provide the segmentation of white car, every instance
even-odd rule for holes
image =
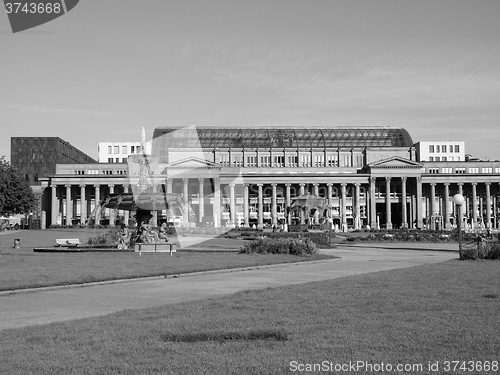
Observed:
[[[0,218],[0,228],[3,228],[13,230],[11,229],[17,230],[20,228],[21,224],[21,218],[17,216],[12,216],[8,217],[2,216]]]

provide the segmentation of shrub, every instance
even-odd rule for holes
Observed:
[[[500,243],[493,241],[488,241],[484,242],[479,239],[474,246],[468,247],[462,250],[462,255],[460,259],[465,260],[490,259],[500,259]]]
[[[317,249],[316,245],[308,238],[303,239],[297,238],[273,238],[261,237],[256,240],[240,248],[240,253],[260,253],[281,254],[304,255],[310,255],[316,253]]]
[[[119,231],[116,229],[107,232],[101,233],[88,239],[88,244],[93,245],[114,245],[118,242],[119,236]]]

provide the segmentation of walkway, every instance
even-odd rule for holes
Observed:
[[[104,315],[128,309],[139,309],[207,298],[219,295],[231,294],[241,291],[327,280],[361,274],[442,262],[457,258],[457,252],[441,252],[418,250],[406,250],[358,247],[326,250],[322,252],[342,257],[342,259],[287,265],[277,265],[231,272],[218,272],[190,275],[182,275],[177,278],[159,278],[83,287],[65,288],[0,296],[0,329],[15,328]]]

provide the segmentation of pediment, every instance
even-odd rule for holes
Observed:
[[[423,165],[417,162],[407,159],[400,157],[397,156],[374,162],[368,165],[369,168],[388,168],[392,169],[397,168],[410,168],[419,169],[423,167]]]
[[[190,157],[183,159],[174,161],[166,166],[166,168],[180,168],[185,169],[206,168],[221,168],[218,164],[205,159],[194,157]]]

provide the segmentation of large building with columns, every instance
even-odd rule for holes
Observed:
[[[318,224],[322,217],[330,216],[338,228],[415,228],[452,229],[456,222],[452,195],[462,193],[466,199],[463,219],[472,227],[498,227],[500,196],[500,162],[466,161],[447,156],[446,161],[419,161],[418,147],[405,129],[396,127],[361,126],[357,127],[164,127],[155,129],[152,141],[152,154],[147,164],[147,177],[153,191],[182,194],[189,210],[177,214],[184,225],[249,226],[263,227],[269,225],[311,223]],[[55,173],[43,179],[45,226],[83,224],[98,202],[109,194],[131,192],[141,177],[140,159],[130,158],[127,164],[96,163],[90,164],[59,164]],[[310,217],[288,212],[294,198],[309,194],[324,197],[329,206],[322,212]],[[129,212],[107,210],[99,219],[102,224],[115,225],[129,220]],[[446,152],[463,151],[464,142],[447,142]],[[174,213],[160,210],[155,216],[160,221],[171,221]]]

